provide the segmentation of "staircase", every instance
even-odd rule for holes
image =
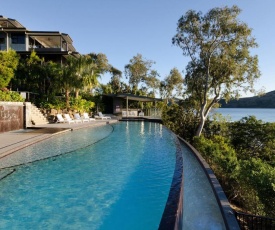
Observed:
[[[48,124],[49,122],[46,118],[42,113],[35,105],[31,104],[31,121],[33,125],[37,125]]]

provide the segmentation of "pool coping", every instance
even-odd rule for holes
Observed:
[[[209,165],[201,155],[192,145],[185,140],[178,136],[179,140],[183,142],[193,153],[196,158],[200,164],[206,175],[211,186],[219,206],[224,220],[225,225],[227,230],[239,230],[240,228],[236,218],[234,212],[230,206],[230,204],[220,184],[213,171],[210,167]]]
[[[5,157],[17,151],[26,147],[42,141],[50,138],[56,135],[75,130],[87,128],[91,128],[95,127],[102,126],[118,122],[117,120],[111,120],[107,121],[101,121],[90,123],[91,124],[85,123],[71,125],[69,124],[47,124],[38,126],[30,127],[26,128],[28,129],[10,131],[8,132],[0,133],[0,135],[3,141],[6,142],[0,149],[0,160]],[[37,130],[42,130],[37,132],[32,133],[27,131],[32,129]],[[56,129],[56,132],[52,131],[42,132],[43,129],[53,130]],[[12,140],[9,144],[8,141],[12,139]]]

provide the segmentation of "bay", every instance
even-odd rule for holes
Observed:
[[[237,121],[244,117],[253,116],[254,116],[259,120],[261,120],[265,122],[275,122],[275,109],[271,109],[253,108],[220,108],[216,109],[213,109],[211,113],[211,114],[218,113],[225,117],[230,117],[230,120],[233,121]]]

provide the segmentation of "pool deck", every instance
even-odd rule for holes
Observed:
[[[29,145],[42,141],[55,135],[74,130],[79,129],[91,127],[95,127],[118,122],[118,119],[110,119],[106,120],[97,120],[89,122],[79,123],[70,123],[72,124],[64,123],[57,123],[40,125],[36,125],[32,127],[28,127],[27,129],[23,129],[0,133],[0,159],[12,153]]]

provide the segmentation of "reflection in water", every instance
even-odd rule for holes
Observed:
[[[144,136],[144,130],[145,132],[144,127],[144,122],[141,122],[140,133],[141,136]]]

